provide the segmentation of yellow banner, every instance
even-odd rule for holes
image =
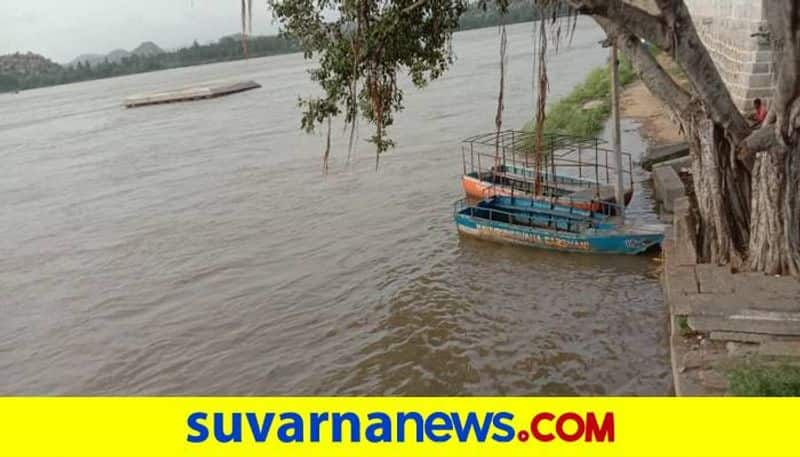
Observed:
[[[139,456],[307,456],[332,457],[431,456],[442,457],[497,456],[501,457],[528,456],[671,456],[800,456],[798,416],[800,399],[688,398],[244,398],[0,398],[0,456]]]

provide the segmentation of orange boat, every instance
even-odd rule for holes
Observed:
[[[616,152],[606,146],[605,141],[597,138],[587,138],[557,134],[545,134],[542,142],[543,154],[535,168],[531,166],[532,149],[537,139],[534,132],[508,130],[477,135],[464,140],[461,148],[463,165],[462,186],[469,199],[485,199],[497,196],[509,197],[514,196],[564,205],[584,210],[612,214],[619,211],[613,177],[621,175],[626,184],[623,190],[625,202],[618,202],[627,205],[632,199],[634,186],[631,154],[622,153],[622,160],[627,161],[627,166],[619,170],[608,160]]]
[[[501,166],[490,172],[479,173],[475,172],[462,175],[462,186],[467,197],[474,199],[485,199],[497,196],[515,196],[527,198],[546,200],[584,210],[607,213],[614,212],[613,208],[616,204],[615,190],[612,186],[580,178],[556,175],[540,182],[541,192],[538,196],[533,191],[535,185],[531,177],[508,172],[517,167]],[[624,197],[626,206],[630,203],[633,193],[633,188],[626,188]]]

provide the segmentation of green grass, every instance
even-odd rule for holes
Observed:
[[[684,337],[690,336],[695,333],[691,328],[688,323],[688,317],[681,315],[676,317],[676,321],[680,334]]]
[[[781,366],[762,366],[750,364],[740,366],[729,371],[728,377],[731,394],[739,396],[800,396],[800,367],[787,365]]]
[[[563,134],[587,137],[596,136],[602,129],[611,112],[611,94],[609,68],[601,67],[590,72],[583,83],[575,87],[570,94],[560,100],[547,111],[544,130],[546,134]],[[630,63],[624,59],[620,59],[619,75],[621,85],[625,86],[635,80],[636,76]],[[527,131],[533,131],[535,120],[531,120],[523,129]],[[596,100],[600,101],[597,105],[590,108],[584,109],[585,104]]]
[[[671,65],[665,69],[673,78],[679,81],[684,80],[687,78],[682,68],[676,63],[672,61]],[[652,56],[657,59],[663,54],[663,51],[659,48],[651,44],[648,44],[647,48]]]
[[[663,51],[659,48],[651,43],[646,43],[646,48],[649,52],[654,58],[658,58],[659,56]]]

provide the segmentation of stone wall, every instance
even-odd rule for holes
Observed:
[[[766,36],[755,35],[766,31],[765,0],[684,0],[694,19],[695,26],[711,55],[735,102],[740,109],[747,112],[752,110],[752,102],[756,97],[768,102],[771,95],[771,54]]]
[[[761,367],[765,366],[800,365],[800,282],[791,277],[776,277],[746,272],[733,273],[729,267],[698,263],[694,245],[688,198],[683,197],[674,201],[675,211],[673,224],[663,244],[664,268],[662,280],[665,298],[670,314],[671,330],[670,347],[675,391],[677,395],[725,395],[728,391],[728,375],[732,369],[746,365]]]

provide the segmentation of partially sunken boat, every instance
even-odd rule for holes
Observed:
[[[466,200],[457,201],[455,208],[455,222],[460,233],[486,240],[560,251],[605,254],[639,254],[661,243],[664,237],[662,225],[635,225],[622,223],[617,217],[540,200],[515,197],[496,196],[471,206]]]
[[[606,212],[617,203],[613,181],[617,175],[616,166],[608,163],[614,152],[605,146],[605,142],[596,138],[584,138],[565,135],[544,135],[544,150],[537,166],[532,149],[534,133],[508,130],[498,133],[481,134],[467,139],[462,143],[463,176],[462,185],[467,197],[474,199],[483,199],[495,196],[519,196],[533,199],[554,200],[565,205],[575,205],[581,209]],[[626,166],[622,171],[625,184],[624,194],[625,206],[631,201],[633,194],[632,163],[630,154],[624,153],[623,160]]]
[[[254,81],[245,81],[243,82],[214,82],[167,91],[149,93],[131,96],[125,99],[124,105],[128,108],[159,104],[182,102],[199,100],[219,97],[256,89],[263,87]]]

